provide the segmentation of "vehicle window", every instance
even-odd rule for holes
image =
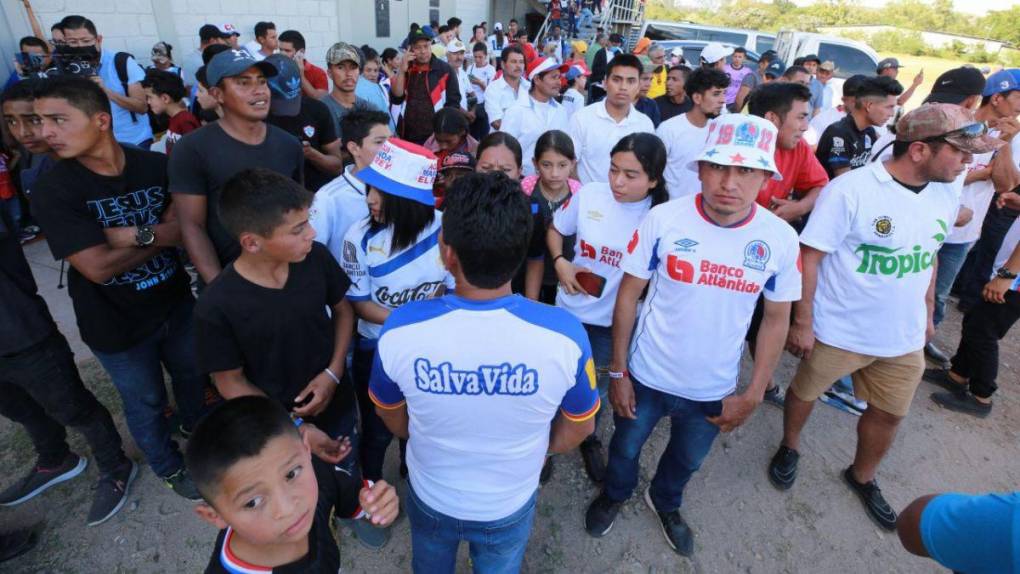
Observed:
[[[684,58],[688,65],[693,69],[698,67],[701,61],[700,56],[702,51],[702,47],[684,47],[683,52]]]
[[[837,68],[834,75],[839,78],[848,78],[856,74],[871,76],[875,74],[876,64],[867,54],[856,48],[849,46],[820,42],[818,56],[823,61],[830,60],[834,62]]]
[[[654,41],[671,40],[691,40],[696,39],[697,31],[677,26],[665,26],[648,24],[645,35],[650,39]]]
[[[777,40],[773,37],[758,36],[756,40],[755,49],[758,53],[762,53],[768,50],[773,49],[776,41]]]
[[[712,41],[731,44],[739,46],[745,46],[747,39],[747,34],[714,30],[698,30],[697,40]]]

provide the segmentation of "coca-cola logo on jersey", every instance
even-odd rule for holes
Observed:
[[[401,306],[409,302],[422,300],[432,298],[443,285],[442,281],[431,282],[423,283],[417,286],[397,291],[391,291],[387,286],[383,286],[376,290],[375,296],[378,302],[383,305],[394,308]]]

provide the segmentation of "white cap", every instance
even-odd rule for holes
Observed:
[[[705,161],[720,165],[753,168],[772,172],[772,179],[783,180],[774,158],[778,130],[773,123],[761,117],[741,114],[725,114],[710,123],[708,137],[702,152],[692,161],[687,164],[688,170],[697,171],[699,161]]]
[[[239,36],[241,35],[235,26],[229,23],[222,23],[216,25],[222,34],[227,35],[232,35]]]
[[[466,51],[464,43],[458,39],[454,39],[446,45],[446,49],[447,53],[462,53]]]
[[[499,31],[503,30],[503,26],[501,22],[496,22],[494,25],[493,29],[496,31]]]
[[[701,59],[709,64],[713,64],[731,55],[734,51],[732,47],[727,47],[717,42],[709,42],[703,49],[701,53]]]

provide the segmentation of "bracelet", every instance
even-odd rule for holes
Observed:
[[[624,377],[629,377],[629,371],[625,369],[625,370],[618,372],[608,371],[608,376],[612,379],[616,380],[626,378]]]
[[[339,377],[328,367],[324,369],[324,373],[325,373],[333,380],[335,384],[340,385],[340,381]]]
[[[564,258],[565,260],[565,256],[562,253],[557,255],[553,258],[552,262],[555,266],[556,261],[561,258]]]
[[[295,427],[300,428],[301,426],[304,422],[302,418],[293,415],[292,419],[295,426]]]

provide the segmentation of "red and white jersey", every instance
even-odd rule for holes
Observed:
[[[585,293],[570,295],[561,288],[557,291],[556,305],[567,310],[584,324],[610,327],[617,293],[623,274],[620,265],[622,257],[627,245],[641,221],[651,208],[651,197],[635,203],[621,203],[615,199],[608,183],[593,182],[584,186],[554,214],[553,225],[563,236],[576,235],[574,264],[588,269],[607,280],[601,297],[596,298]]]
[[[702,194],[680,197],[652,209],[632,237],[622,264],[623,272],[651,281],[632,339],[629,356],[629,370],[635,379],[656,390],[696,401],[719,400],[735,391],[744,340],[759,294],[774,302],[797,301],[802,294],[798,236],[791,226],[767,210],[755,206],[745,220],[724,228],[713,222],[702,209]]]

